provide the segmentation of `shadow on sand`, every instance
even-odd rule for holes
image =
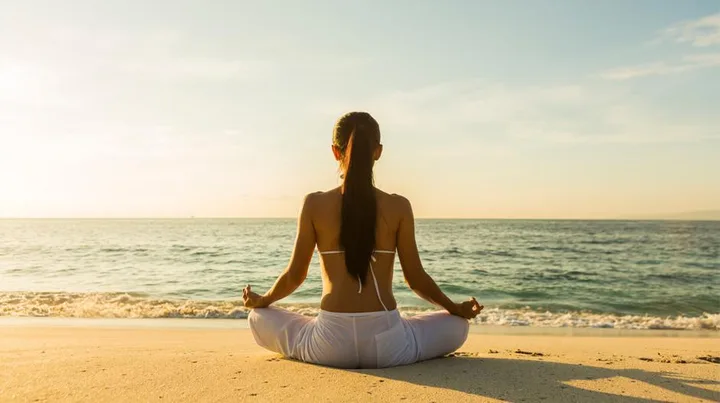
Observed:
[[[596,380],[619,377],[628,378],[630,382],[642,382],[683,395],[689,399],[705,399],[711,401],[718,401],[720,393],[697,387],[690,384],[718,385],[720,382],[700,379],[680,379],[671,373],[655,372],[633,369],[616,369],[532,360],[461,357],[448,357],[416,364],[411,367],[405,367],[370,370],[359,370],[353,371],[383,378],[407,382],[418,385],[449,389],[479,396],[516,402],[525,401],[546,401],[550,402],[559,400],[585,402],[652,402],[656,400],[599,392],[580,388],[564,383],[570,381]],[[468,377],[475,380],[467,383]]]

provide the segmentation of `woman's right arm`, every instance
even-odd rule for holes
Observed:
[[[398,254],[406,282],[413,291],[422,298],[433,304],[441,306],[451,314],[473,319],[482,308],[474,299],[459,304],[455,303],[446,296],[432,278],[424,269],[421,262],[415,238],[414,216],[410,202],[405,197],[397,196],[400,200],[401,216],[397,238],[397,246]]]

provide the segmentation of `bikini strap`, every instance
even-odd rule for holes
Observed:
[[[371,262],[370,266],[370,270],[373,280],[376,292],[378,299],[386,312],[388,310],[381,298],[378,284]],[[371,259],[374,263],[376,260],[374,256],[373,257],[372,255]]]
[[[373,280],[377,296],[379,301],[383,307],[388,326],[388,330],[392,328],[392,324],[389,312],[387,308],[381,298],[378,283],[371,262],[370,265],[370,270]],[[376,258],[373,254],[371,257],[372,262],[376,262]]]
[[[340,254],[345,252],[341,250],[332,250],[330,251],[318,251],[321,255],[334,254]],[[389,254],[393,254],[396,252],[392,250],[374,250],[373,253]]]
[[[340,254],[344,252],[344,251],[337,250],[335,251],[318,251],[321,255],[332,254]]]

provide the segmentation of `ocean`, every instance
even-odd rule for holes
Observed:
[[[549,327],[580,327],[634,329],[681,329],[717,331],[720,327],[720,222],[660,221],[488,220],[417,220],[417,242],[426,269],[449,296],[459,300],[473,295],[487,307],[474,323],[478,324]],[[295,220],[285,219],[132,219],[122,220],[0,219],[0,316],[96,318],[212,318],[241,319],[248,315],[241,302],[241,288],[250,283],[256,291],[264,292],[288,263],[295,235]],[[317,252],[304,285],[279,305],[307,315],[316,315],[322,289]],[[434,308],[414,295],[405,284],[396,257],[394,290],[401,314],[412,315]]]

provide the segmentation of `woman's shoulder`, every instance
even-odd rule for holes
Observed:
[[[304,196],[303,203],[304,208],[327,205],[329,203],[333,203],[334,199],[338,198],[340,194],[338,188],[326,191],[317,191],[308,193]]]
[[[305,200],[324,200],[338,198],[342,195],[340,186],[335,188],[323,191],[317,191],[309,193],[305,195]]]
[[[388,193],[378,189],[379,198],[380,203],[386,204],[389,208],[402,214],[411,209],[411,205],[409,199],[402,195],[395,193]]]

